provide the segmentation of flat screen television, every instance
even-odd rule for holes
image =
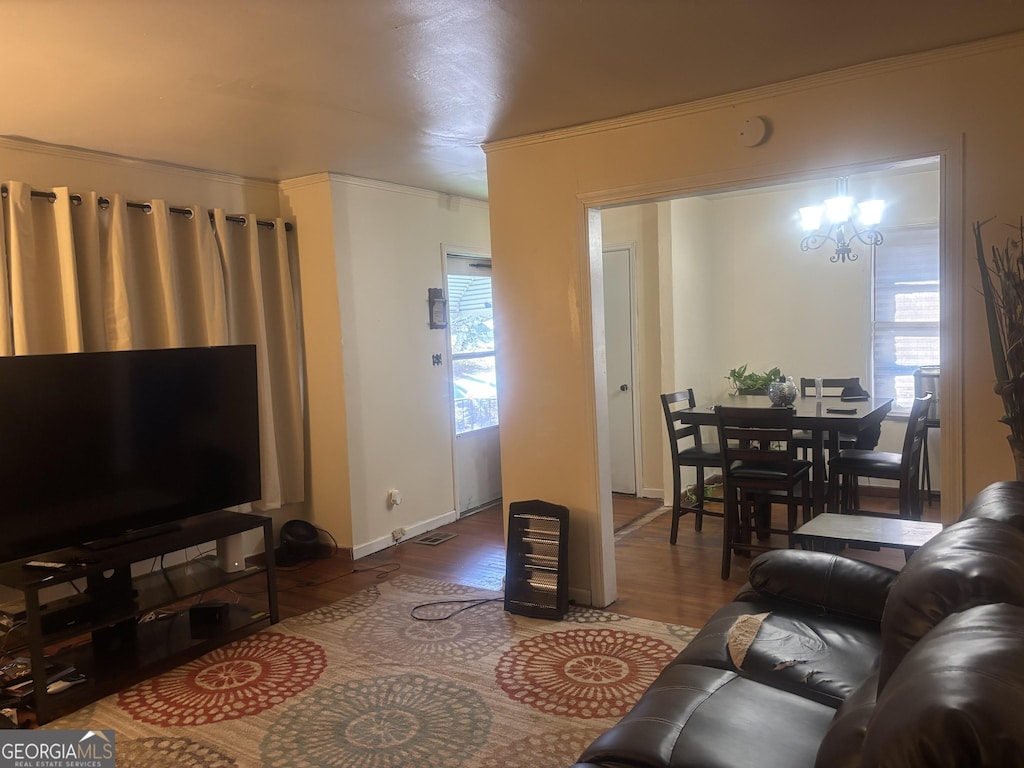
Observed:
[[[258,499],[261,494],[258,406],[255,346],[230,346],[0,357],[0,562],[28,558],[50,550],[108,539]]]

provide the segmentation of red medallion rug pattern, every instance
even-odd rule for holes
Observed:
[[[564,621],[547,621],[505,613],[500,593],[398,575],[335,604],[283,622],[229,644],[49,724],[48,728],[115,729],[118,765],[157,768],[500,768],[565,768],[590,742],[624,715],[665,666],[695,635],[694,629],[627,617],[601,610],[572,608]]]
[[[310,687],[326,668],[326,654],[320,645],[307,639],[266,631],[218,648],[199,659],[141,683],[117,695],[119,705],[136,719],[163,726],[197,725],[250,716],[274,707]]]
[[[618,629],[601,627],[597,629],[580,629],[548,633],[520,641],[502,655],[497,667],[497,679],[500,686],[511,698],[546,712],[576,718],[621,718],[678,652],[674,647],[655,638]]]

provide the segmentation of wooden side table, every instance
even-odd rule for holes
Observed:
[[[913,520],[862,515],[825,513],[812,519],[794,531],[795,539],[810,548],[827,548],[828,544],[842,543],[872,547],[902,548],[908,555],[941,531],[943,527],[941,523],[924,522]],[[827,545],[822,547],[815,544]]]

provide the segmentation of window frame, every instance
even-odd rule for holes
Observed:
[[[452,315],[456,305],[450,294],[452,276],[486,277],[491,281],[490,258],[483,256],[446,252],[447,265],[445,275],[445,295],[447,299],[447,323],[448,346],[451,364],[451,371],[449,395],[451,399],[452,409],[453,432],[456,439],[490,430],[497,430],[501,424],[497,410],[497,374],[496,341],[492,336],[490,349],[464,352],[455,352],[452,340]],[[455,368],[459,361],[490,359],[495,373],[495,392],[493,414],[494,422],[483,426],[460,430],[457,401],[461,399],[481,399],[479,398],[457,398],[455,390],[456,383]],[[464,271],[451,269],[452,263],[464,263],[468,269]],[[490,307],[493,321],[493,282],[492,280]],[[476,265],[480,265],[481,272],[476,274],[468,271]]]
[[[937,355],[941,357],[942,297],[941,274],[941,234],[939,221],[893,227],[883,232],[886,239],[873,255],[870,287],[871,309],[871,339],[870,354],[872,391],[875,396],[893,397],[892,417],[909,416],[910,405],[900,405],[896,398],[897,392],[889,393],[886,388],[879,387],[879,369],[893,371],[893,376],[902,375],[912,376],[914,368],[940,365],[940,358],[905,366],[898,365],[896,358],[896,338],[899,334],[934,336]],[[894,249],[934,249],[934,275],[926,275],[924,281],[916,271],[908,274],[912,279],[901,281],[907,285],[917,282],[928,289],[920,292],[934,293],[939,302],[934,320],[916,321],[879,320],[879,252],[884,249],[883,258],[892,257]],[[893,356],[884,366],[879,365],[879,347],[883,339],[892,340]],[[894,313],[900,279],[894,279],[888,290]],[[902,374],[898,371],[902,368],[912,368],[909,372]],[[886,266],[887,271],[895,271]]]

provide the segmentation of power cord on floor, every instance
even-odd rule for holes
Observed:
[[[419,621],[440,621],[447,620],[464,611],[486,604],[494,602],[501,602],[504,598],[500,597],[498,598],[483,598],[460,600],[449,600],[426,603],[415,606],[410,610],[410,617]],[[417,611],[425,608],[444,605],[462,605],[462,607],[456,609],[444,615],[436,617],[423,617],[416,614]]]
[[[356,568],[319,581],[304,581],[285,587],[278,587],[278,592],[285,592],[297,589],[303,589],[321,586],[344,577],[357,573],[378,571],[375,578],[379,580],[384,579],[401,568],[401,564],[396,562],[388,562],[364,568]],[[308,561],[305,566],[294,568],[281,568],[277,569],[279,573],[295,573],[311,565],[315,561]],[[245,591],[235,588],[235,592],[245,595],[256,595],[261,594],[266,590]]]

